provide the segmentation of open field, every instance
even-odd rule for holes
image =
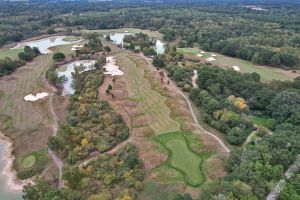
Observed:
[[[256,65],[248,61],[236,58],[225,56],[221,54],[212,53],[218,55],[214,58],[217,60],[210,62],[214,64],[223,68],[227,68],[233,66],[237,66],[240,68],[240,72],[245,73],[251,73],[256,72],[260,74],[263,81],[270,81],[273,79],[285,81],[286,80],[291,80],[300,75],[298,74],[300,73],[295,73],[291,70],[285,70],[277,68],[273,68],[268,66],[262,66]],[[211,57],[212,52],[208,52],[202,53],[203,57],[197,57],[197,56],[201,51],[200,49],[194,48],[179,48],[178,50],[183,53],[186,54],[191,55],[195,58],[197,58],[201,60],[201,61],[208,62],[204,59]]]
[[[110,34],[120,32],[139,33],[142,32],[142,33],[147,34],[151,37],[162,40],[163,36],[163,34],[162,34],[157,31],[146,30],[135,28],[119,28],[117,29],[109,29],[93,30],[83,30],[80,32],[85,33],[92,32],[96,32],[104,34]]]

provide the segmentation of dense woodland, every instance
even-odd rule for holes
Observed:
[[[240,146],[244,143],[249,134],[255,131],[259,139],[251,142],[242,148],[238,148],[231,153],[229,158],[226,163],[230,175],[218,181],[205,186],[202,194],[201,199],[264,199],[276,182],[283,178],[284,173],[295,161],[300,152],[300,122],[299,118],[300,114],[299,110],[300,106],[300,77],[291,82],[274,81],[268,84],[260,82],[260,75],[256,73],[248,74],[242,74],[231,69],[227,70],[205,64],[191,64],[183,68],[179,66],[179,61],[181,64],[190,63],[177,52],[175,47],[169,47],[164,55],[158,57],[164,64],[157,67],[163,67],[169,72],[169,76],[181,87],[189,93],[191,99],[198,107],[202,114],[204,121],[224,134],[228,142],[233,145]],[[281,194],[279,199],[298,199],[300,195],[297,181],[299,177],[299,173],[289,180],[287,186]],[[271,130],[268,130],[264,127],[257,127],[252,120],[252,116],[263,116],[273,121],[272,126],[266,127]],[[191,89],[191,83],[192,69],[197,69],[199,78],[197,80],[198,88]]]
[[[128,145],[119,150],[115,155],[104,153],[126,139],[127,139],[129,131],[127,126],[120,115],[116,114],[109,105],[108,102],[99,101],[97,89],[103,84],[104,75],[100,65],[93,70],[81,73],[76,69],[74,75],[73,87],[75,90],[75,94],[71,96],[66,123],[60,126],[57,136],[49,138],[48,146],[53,150],[60,152],[66,159],[71,166],[64,168],[63,178],[66,182],[67,187],[62,190],[52,188],[47,181],[42,179],[37,181],[36,185],[29,185],[24,188],[25,193],[23,197],[26,200],[35,200],[66,199],[71,200],[78,199],[87,199],[91,200],[100,199],[122,199],[127,200],[134,199],[139,191],[143,188],[142,182],[144,177],[144,172],[142,169],[142,163],[139,161],[135,147]],[[81,162],[92,153],[103,153],[85,165],[81,166]]]
[[[300,17],[299,8],[296,4],[294,7],[281,5],[266,6],[267,11],[254,11],[248,8],[230,5],[224,6],[210,6],[207,4],[195,6],[187,5],[181,8],[175,6],[167,7],[164,4],[160,7],[151,6],[141,7],[131,5],[130,9],[121,3],[118,7],[114,3],[102,4],[85,3],[81,2],[73,5],[72,12],[68,12],[71,4],[67,3],[59,7],[56,3],[51,3],[46,6],[38,3],[34,6],[35,10],[31,12],[32,15],[28,16],[28,13],[32,8],[25,4],[18,5],[17,7],[8,3],[3,6],[0,10],[0,17],[2,24],[0,27],[0,45],[14,41],[19,41],[25,38],[46,33],[54,33],[61,30],[68,32],[75,28],[100,29],[106,29],[124,27],[138,27],[144,29],[157,30],[164,34],[164,40],[169,42],[176,41],[179,47],[186,47],[199,46],[203,49],[222,53],[226,55],[240,58],[251,61],[257,64],[268,65],[285,68],[300,68],[299,56],[300,38]],[[10,15],[9,19],[6,15]]]

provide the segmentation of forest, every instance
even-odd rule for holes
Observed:
[[[126,27],[135,27],[145,29],[157,30],[164,34],[164,40],[169,42],[176,41],[179,47],[189,47],[198,46],[205,50],[219,52],[225,55],[241,58],[262,65],[268,65],[276,67],[296,69],[300,67],[299,54],[300,36],[299,32],[300,28],[299,24],[300,18],[297,5],[293,7],[274,4],[273,8],[269,4],[267,12],[256,12],[244,7],[239,7],[231,5],[225,6],[209,6],[209,4],[193,7],[187,3],[183,8],[173,6],[168,8],[164,5],[158,6],[139,7],[139,4],[129,7],[124,4],[120,4],[117,8],[114,3],[108,4],[97,4],[81,2],[73,5],[71,15],[65,15],[71,4],[67,3],[63,6],[58,8],[57,4],[51,3],[45,8],[42,4],[36,3],[36,7],[41,7],[40,13],[35,11],[35,15],[30,17],[30,23],[24,23],[28,18],[27,13],[22,11],[31,9],[28,5],[22,4],[17,7],[13,6],[8,3],[3,6],[0,10],[1,13],[0,18],[3,24],[2,29],[0,25],[0,45],[15,41],[46,33],[52,34],[61,29],[69,31],[75,28],[96,29],[106,29]],[[6,18],[9,13],[12,17]],[[9,5],[11,9],[6,9]],[[97,9],[98,12],[92,12]]]
[[[226,163],[229,173],[226,177],[208,185],[205,187],[200,199],[224,198],[225,199],[262,199],[266,197],[271,186],[281,179],[284,173],[295,161],[300,152],[299,116],[300,98],[300,78],[297,78],[292,81],[274,81],[270,83],[262,83],[260,79],[260,75],[256,73],[246,74],[242,74],[231,69],[226,70],[218,67],[205,64],[194,63],[184,69],[179,66],[178,62],[183,63],[188,60],[183,59],[177,51],[175,47],[168,47],[164,55],[156,57],[164,65],[156,65],[159,67],[164,67],[168,72],[170,77],[185,91],[189,93],[191,99],[202,113],[202,117],[204,121],[224,134],[227,141],[231,144],[237,146],[241,146],[232,151]],[[288,185],[279,196],[280,199],[296,199],[300,197],[296,182],[299,177],[299,173],[289,180]],[[256,126],[252,120],[253,116],[263,116],[274,122],[270,126],[266,127]],[[198,71],[197,88],[191,88],[191,77],[193,68]],[[260,139],[252,141],[244,145],[246,139],[252,132],[256,132],[256,134]],[[287,196],[292,195],[294,196],[291,198]]]

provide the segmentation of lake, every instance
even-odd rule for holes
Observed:
[[[93,69],[94,65],[96,61],[94,60],[81,60],[79,61],[75,61],[68,64],[59,68],[57,71],[58,73],[58,77],[63,77],[63,75],[66,79],[67,80],[63,82],[63,91],[62,95],[69,95],[74,94],[74,90],[72,86],[73,80],[72,72],[73,74],[75,71],[75,67],[82,67],[80,70],[80,72],[88,71],[92,69]]]
[[[110,37],[113,42],[113,43],[118,44],[123,46],[123,40],[126,35],[133,35],[133,33],[112,33],[114,34],[110,34]],[[158,55],[159,54],[163,54],[165,50],[165,44],[161,41],[157,39],[154,48]]]
[[[19,43],[14,47],[11,49],[17,49],[24,48],[26,45],[31,47],[35,47],[39,48],[40,52],[43,54],[53,53],[49,50],[49,48],[60,45],[65,45],[79,42],[82,40],[72,41],[64,41],[64,38],[68,37],[66,36],[53,36],[55,37],[50,37],[38,40],[35,40],[27,42],[23,42]]]
[[[0,199],[3,200],[21,200],[22,198],[22,192],[20,191],[12,191],[9,189],[6,180],[7,182],[7,178],[3,172],[6,162],[7,161],[3,160],[5,146],[4,143],[0,142],[0,170],[1,174],[0,179]]]

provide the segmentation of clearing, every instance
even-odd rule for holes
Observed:
[[[162,40],[163,36],[163,34],[162,34],[157,31],[153,31],[144,29],[132,28],[120,28],[116,29],[111,29],[93,30],[83,30],[80,32],[85,33],[97,32],[103,34],[121,33],[127,33],[125,32],[132,33],[138,33],[142,32],[142,33],[146,34],[151,37]]]
[[[209,52],[201,53],[202,50],[197,48],[178,48],[178,51],[181,52],[187,56],[195,58],[200,60],[201,61],[206,62],[207,57],[208,59],[213,54],[217,55],[214,58],[217,60],[209,62],[220,67],[225,68],[236,66],[240,68],[240,72],[245,73],[251,73],[256,72],[260,74],[263,81],[270,81],[274,79],[279,80],[285,81],[286,80],[291,80],[299,76],[299,72],[293,72],[293,70],[285,70],[278,68],[272,68],[274,67],[256,65],[248,61],[243,60],[238,58],[229,57],[221,54],[217,54],[212,52]],[[203,57],[196,56],[199,54],[203,55]]]

